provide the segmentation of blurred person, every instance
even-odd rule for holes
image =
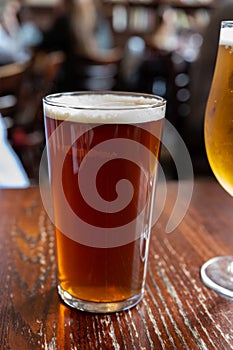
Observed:
[[[161,22],[157,29],[156,30],[151,36],[149,39],[150,45],[151,46],[157,49],[162,50],[169,52],[171,52],[177,49],[179,44],[179,41],[177,33],[178,23],[178,18],[177,11],[172,8],[168,6],[163,9],[163,11],[161,15]]]
[[[20,2],[11,0],[2,2],[0,6],[0,65],[8,64],[15,62],[23,62],[29,60],[31,56],[30,48],[35,45],[37,45],[41,38],[40,32],[32,22],[26,21],[21,24],[18,17],[21,7]]]
[[[73,38],[74,45],[73,47],[75,55],[98,61],[99,60],[103,62],[110,62],[120,57],[120,52],[118,48],[113,48],[113,40],[111,37],[111,32],[110,28],[107,24],[102,13],[101,3],[97,0],[74,0],[70,2],[70,24],[71,34]]]
[[[55,18],[53,24],[50,29],[43,33],[43,39],[41,43],[37,48],[38,50],[51,51],[56,51],[60,50],[64,52],[66,58],[62,67],[60,76],[60,80],[57,84],[57,88],[66,90],[75,89],[75,71],[81,63],[92,62],[96,62],[104,65],[121,60],[122,54],[119,48],[114,47],[114,42],[110,26],[105,16],[101,3],[97,0],[64,0],[55,8]]]
[[[42,42],[38,45],[38,49],[47,50],[47,51],[62,50],[68,55],[72,54],[76,56],[96,60],[100,60],[108,62],[120,57],[120,53],[118,48],[113,48],[113,37],[110,26],[107,21],[103,12],[103,8],[99,0],[62,0],[56,7],[54,11],[54,19],[50,28],[44,32]]]

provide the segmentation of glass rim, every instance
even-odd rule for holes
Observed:
[[[117,110],[129,110],[148,109],[153,108],[165,107],[167,102],[164,98],[158,95],[146,93],[133,92],[115,91],[91,91],[90,90],[86,91],[60,92],[45,95],[42,100],[44,104],[56,107],[67,108],[77,110],[95,110],[104,111],[113,110],[111,111]],[[116,96],[129,97],[142,98],[146,98],[150,100],[155,100],[154,103],[140,103],[132,105],[126,105],[122,104],[121,106],[112,106],[108,104],[107,106],[102,106],[104,105],[98,106],[97,104],[94,106],[79,106],[70,104],[63,102],[56,101],[56,98],[63,96],[83,96],[88,94],[88,96],[92,95],[101,96],[105,95]]]

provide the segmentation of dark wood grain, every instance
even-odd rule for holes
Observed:
[[[53,228],[42,206],[38,188],[19,190],[0,190],[0,329],[1,349],[23,350],[32,349],[141,349],[209,349],[233,349],[233,300],[225,298],[206,288],[202,283],[199,275],[200,267],[209,257],[233,253],[233,220],[232,216],[233,200],[213,180],[195,183],[192,201],[187,214],[182,222],[172,234],[165,234],[165,228],[176,194],[176,182],[171,182],[168,186],[168,199],[162,215],[152,232],[145,298],[136,307],[121,313],[101,315],[90,314],[74,310],[64,305],[59,298],[56,289],[56,264]]]

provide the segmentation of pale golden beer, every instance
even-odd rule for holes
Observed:
[[[221,25],[219,43],[214,75],[206,109],[205,122],[205,141],[208,159],[211,167],[217,179],[222,187],[233,197],[233,21],[222,21]],[[210,259],[203,264],[201,268],[201,278],[204,284],[210,288],[228,297],[233,298],[233,272],[232,274],[233,258],[232,254],[228,256],[220,255]]]
[[[44,100],[45,121],[51,185],[57,246],[59,293],[66,303],[78,309],[94,312],[118,311],[133,306],[141,300],[144,291],[153,200],[156,181],[156,173],[160,149],[165,110],[165,100],[155,96],[120,93],[67,93],[47,96]],[[127,196],[127,188],[121,192],[118,186],[122,180],[130,182],[133,188],[132,198],[124,207],[120,206],[116,210],[110,206],[122,196]],[[99,202],[91,203],[95,193],[95,186]],[[121,232],[121,227],[126,227],[126,230]],[[103,207],[98,206],[103,200]],[[86,173],[81,177],[86,167]]]
[[[221,29],[220,36],[219,45],[214,75],[208,101],[206,110],[205,121],[205,141],[208,159],[212,169],[218,181],[227,192],[233,195],[233,29],[227,27]]]

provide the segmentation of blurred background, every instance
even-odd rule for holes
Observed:
[[[51,0],[0,1],[0,112],[4,125],[7,141],[21,163],[31,184],[38,184],[38,172],[41,155],[45,145],[43,117],[41,99],[47,94],[55,92],[77,90],[118,90],[157,94],[167,99],[167,119],[173,124],[184,140],[192,159],[195,176],[207,176],[211,174],[206,157],[203,139],[203,122],[205,106],[213,72],[221,20],[233,18],[233,1],[215,0]],[[168,152],[163,147],[161,155],[161,161],[168,178],[176,179],[176,169]],[[176,137],[172,133],[169,137],[172,146],[176,147]],[[0,164],[5,154],[0,153]]]

